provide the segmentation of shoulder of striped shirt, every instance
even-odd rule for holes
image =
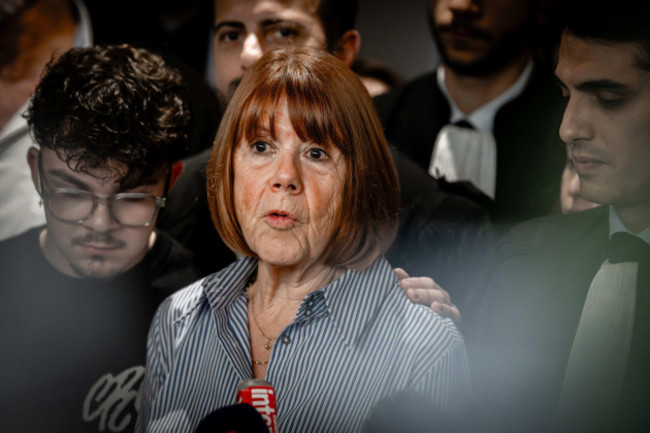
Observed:
[[[389,292],[388,297],[382,302],[384,313],[388,319],[392,316],[410,329],[402,333],[406,343],[423,347],[424,352],[426,346],[436,346],[445,342],[450,346],[463,345],[463,337],[450,319],[441,317],[427,306],[414,304],[404,296],[400,289],[396,287],[395,291]],[[159,313],[160,325],[168,329],[171,338],[175,340],[174,333],[179,331],[185,321],[191,318],[193,314],[203,306],[207,306],[207,298],[205,285],[217,284],[223,271],[203,278],[176,292],[166,299],[161,305]]]
[[[171,295],[162,302],[159,308],[159,315],[161,320],[168,325],[175,326],[184,320],[203,304],[206,299],[206,296],[203,287],[204,281],[212,276],[208,276],[194,282],[184,288],[179,290]]]
[[[392,299],[385,299],[384,303],[385,313],[389,320],[392,316],[403,316],[394,318],[400,321],[407,329],[402,333],[406,344],[412,344],[423,347],[426,346],[437,346],[441,344],[451,346],[464,346],[464,339],[462,335],[458,330],[451,319],[442,317],[427,306],[412,303],[402,292],[398,287],[395,291],[389,293],[388,297],[395,297]]]
[[[215,291],[215,286],[223,282],[224,276],[229,280],[236,280],[244,274],[250,266],[250,260],[240,260],[217,272],[204,277],[179,290],[171,295],[162,302],[159,308],[158,315],[161,322],[159,326],[170,326],[177,328],[195,312],[207,303],[208,292]]]

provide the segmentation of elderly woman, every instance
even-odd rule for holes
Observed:
[[[399,392],[421,393],[431,400],[434,409],[453,414],[459,412],[468,392],[468,367],[463,341],[450,319],[443,319],[426,307],[409,303],[383,254],[393,238],[397,221],[399,191],[392,162],[372,102],[360,81],[344,64],[328,54],[303,48],[268,52],[244,78],[228,108],[216,138],[208,173],[212,218],[224,240],[238,253],[247,257],[173,295],[162,304],[150,329],[146,380],[139,422],[140,429],[152,432],[191,432],[209,412],[234,403],[238,384],[250,378],[264,378],[275,387],[279,431],[332,432],[358,431],[376,402]]]

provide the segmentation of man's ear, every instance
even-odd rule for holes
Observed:
[[[351,66],[355,59],[359,51],[361,44],[361,37],[358,31],[354,30],[348,30],[343,34],[334,50],[334,55],[349,66]]]
[[[40,150],[33,146],[29,148],[27,155],[27,161],[30,168],[32,180],[35,188],[39,195],[41,194],[40,188],[39,173],[39,160]]]
[[[169,189],[171,189],[182,172],[184,168],[183,160],[179,160],[172,165],[170,174]]]

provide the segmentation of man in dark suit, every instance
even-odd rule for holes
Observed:
[[[576,214],[537,219],[516,227],[497,245],[479,320],[480,331],[470,332],[469,347],[478,381],[480,421],[494,423],[500,431],[648,431],[650,424],[648,405],[650,401],[650,199],[650,61],[650,3],[630,0],[577,0],[563,4],[565,25],[561,38],[556,76],[567,102],[559,132],[580,177],[582,196],[603,206]]]
[[[557,131],[557,120],[554,116],[560,105],[560,94],[552,79],[552,72],[542,55],[546,51],[533,45],[533,36],[541,31],[537,21],[541,10],[536,0],[465,1],[431,0],[428,5],[431,29],[443,63],[437,69],[407,84],[402,90],[378,98],[377,104],[389,138],[396,146],[436,178],[444,177],[449,181],[469,181],[477,190],[466,191],[468,195],[489,210],[494,223],[508,227],[529,218],[549,214],[557,200],[558,185],[563,161],[562,148],[552,140]]]

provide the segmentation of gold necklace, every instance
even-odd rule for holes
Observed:
[[[273,341],[277,339],[277,336],[273,337],[268,337],[261,327],[258,322],[251,302],[250,295],[248,289],[255,281],[255,277],[253,277],[246,286],[245,291],[246,298],[249,305],[251,309],[251,316],[252,314],[254,324],[266,340],[264,347],[268,351],[270,351],[273,345]],[[269,360],[264,361],[252,360],[253,365],[264,365],[268,364]]]
[[[273,345],[273,341],[278,337],[268,337],[264,332],[260,326],[255,315],[254,310],[252,312],[253,320],[256,326],[266,340],[266,342],[264,346],[267,351],[270,351]]]

